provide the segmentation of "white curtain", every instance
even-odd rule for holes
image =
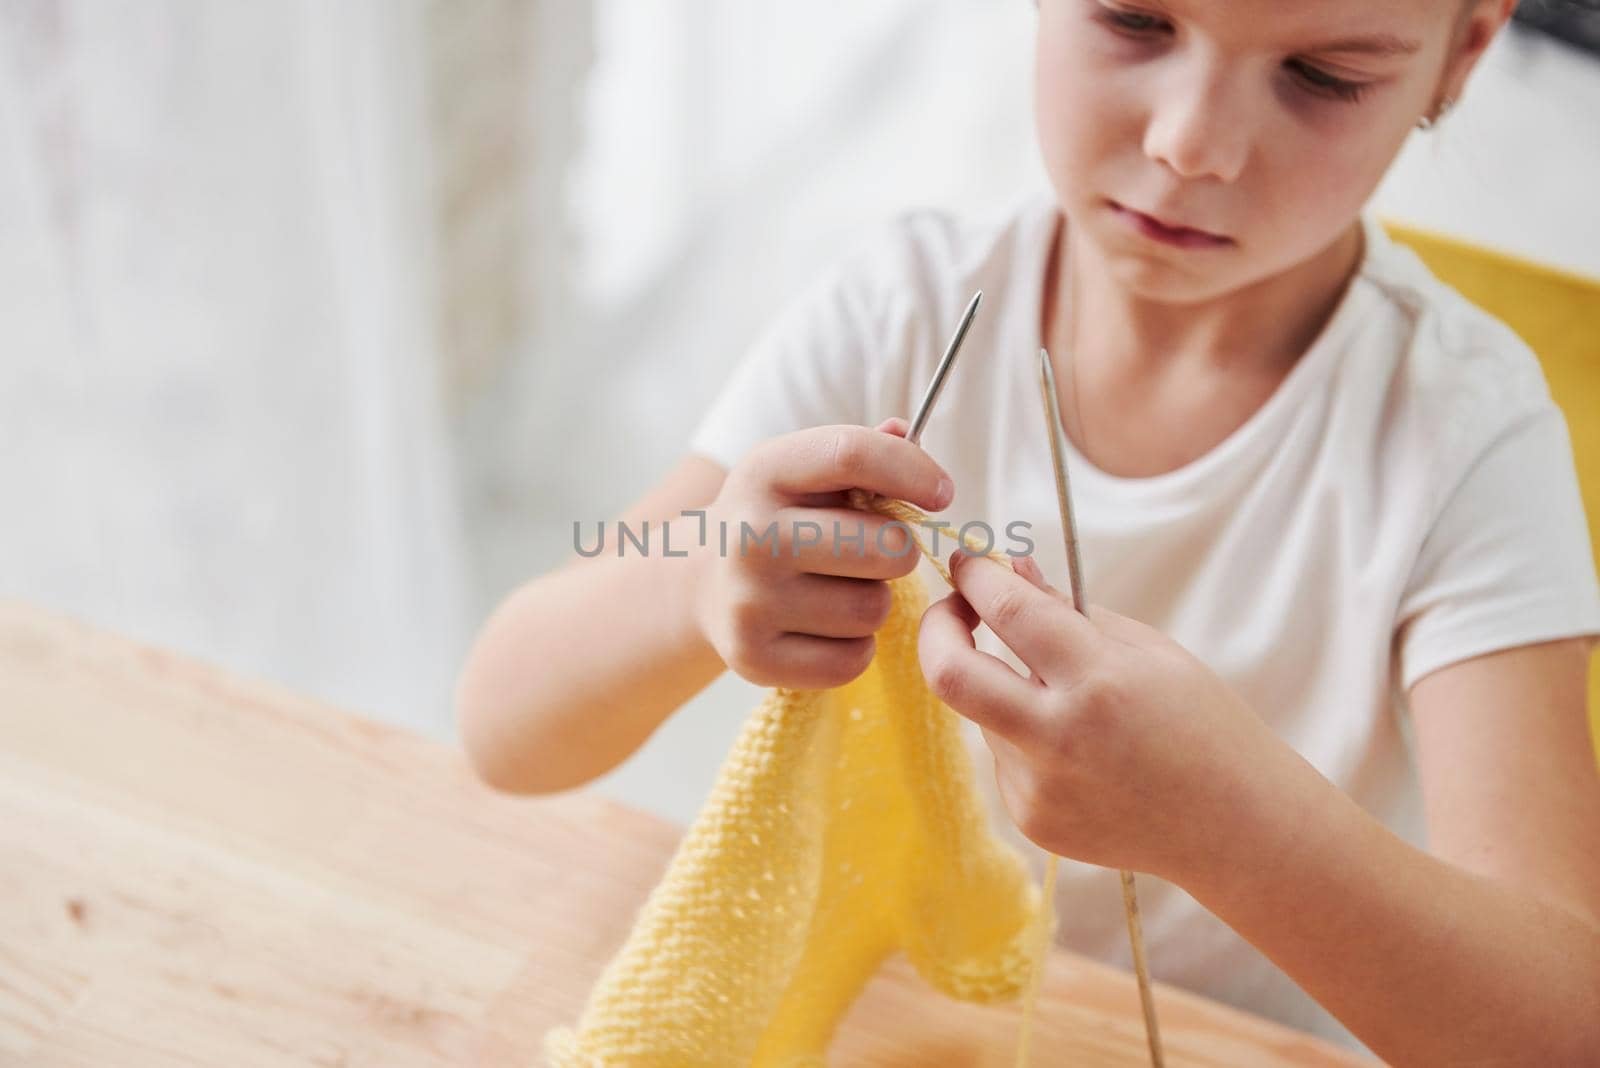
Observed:
[[[448,693],[464,647],[462,535],[439,385],[431,260],[420,0],[117,3],[11,1],[0,6],[0,331],[0,592],[438,734],[449,728]]]

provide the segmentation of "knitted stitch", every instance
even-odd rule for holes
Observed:
[[[982,1003],[1011,999],[1027,988],[1040,952],[1053,941],[1056,919],[1018,853],[989,830],[955,714],[928,691],[917,658],[917,635],[928,596],[916,572],[891,582],[892,610],[876,636],[876,655],[866,671],[846,685],[826,690],[773,689],[746,722],[704,805],[635,921],[633,929],[594,987],[576,1027],[547,1034],[544,1051],[555,1068],[699,1068],[749,1065],[778,1068],[820,1065],[838,1022],[886,957],[901,950],[928,984],[953,997]],[[919,550],[914,507],[853,492],[850,503],[907,522]]]

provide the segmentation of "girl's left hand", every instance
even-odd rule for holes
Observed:
[[[1283,846],[1295,827],[1294,788],[1309,767],[1222,680],[1185,649],[1152,627],[1092,604],[1087,619],[1073,608],[1069,597],[1047,585],[1031,558],[1018,558],[1016,573],[993,560],[956,551],[949,566],[957,590],[928,608],[921,625],[918,656],[932,691],[954,710],[978,724],[995,758],[998,788],[1011,817],[1025,836],[1054,854],[1108,867],[1148,872],[1181,884],[1202,873],[1215,876],[1220,865],[1259,862],[1263,850]],[[1025,679],[1002,660],[976,649],[972,633],[981,620],[1032,670]]]

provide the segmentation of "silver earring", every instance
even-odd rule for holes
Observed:
[[[1446,97],[1440,103],[1433,115],[1423,115],[1416,121],[1416,128],[1423,130],[1427,130],[1432,128],[1454,104],[1454,98]]]

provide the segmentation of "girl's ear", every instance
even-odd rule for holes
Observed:
[[[1457,18],[1445,64],[1435,96],[1437,101],[1456,101],[1460,99],[1469,76],[1492,42],[1510,18],[1517,5],[1517,0],[1466,0]]]

